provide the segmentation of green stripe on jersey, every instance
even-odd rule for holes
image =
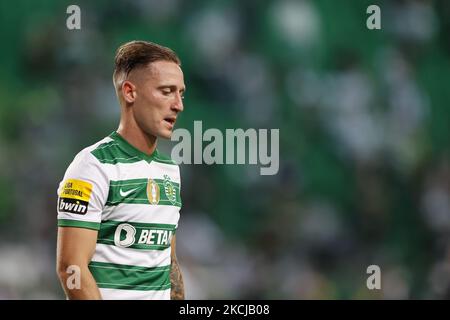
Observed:
[[[106,221],[102,221],[97,240],[97,243],[110,245],[114,245],[120,247],[128,247],[136,249],[149,250],[164,250],[170,247],[172,237],[175,232],[176,225],[168,224],[145,223],[131,222],[125,222],[108,220]]]
[[[115,181],[111,181],[110,184],[108,198],[106,202],[106,206],[115,206],[121,203],[143,204],[158,205],[169,205],[181,207],[180,187],[178,183],[170,181],[167,177],[166,179],[136,179]]]
[[[111,141],[106,143],[100,144],[96,149],[90,152],[102,163],[112,164],[123,163],[132,163],[137,162],[143,160],[139,156],[131,154],[122,149],[119,144],[115,141]]]
[[[133,146],[119,134],[117,132],[113,132],[108,136],[113,140],[109,142],[103,143],[91,152],[101,163],[113,164],[122,163],[131,163],[138,162],[143,160],[149,163],[153,161],[173,165],[177,165],[171,158],[162,154],[156,149],[154,151],[151,155],[146,154]]]
[[[92,261],[89,264],[89,268],[99,288],[108,288],[132,290],[142,290],[146,291],[151,290],[165,290],[170,288],[170,265],[152,268],[108,263]]]

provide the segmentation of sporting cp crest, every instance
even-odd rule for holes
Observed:
[[[170,180],[169,176],[165,175],[164,176],[164,190],[167,197],[170,202],[174,205],[176,204],[176,190],[173,184]]]
[[[148,179],[147,188],[147,196],[150,203],[151,204],[155,205],[159,203],[160,197],[160,188],[158,184],[153,180],[152,179]]]

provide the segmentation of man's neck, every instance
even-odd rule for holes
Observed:
[[[134,128],[129,126],[123,125],[121,122],[117,131],[127,142],[145,154],[150,155],[155,151],[157,144],[157,138],[153,136],[149,136],[143,132],[140,128]]]

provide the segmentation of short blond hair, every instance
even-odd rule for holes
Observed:
[[[131,41],[122,45],[117,49],[115,57],[115,66],[113,75],[113,79],[115,83],[121,75],[127,76],[134,69],[148,66],[148,64],[158,61],[171,61],[181,66],[181,61],[175,52],[169,48],[162,46],[158,44],[146,41]]]

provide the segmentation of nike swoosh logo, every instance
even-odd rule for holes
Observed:
[[[125,197],[126,197],[130,194],[138,189],[139,188],[134,188],[136,189],[132,189],[124,192],[123,190],[122,192],[122,189],[119,190],[120,196]]]

